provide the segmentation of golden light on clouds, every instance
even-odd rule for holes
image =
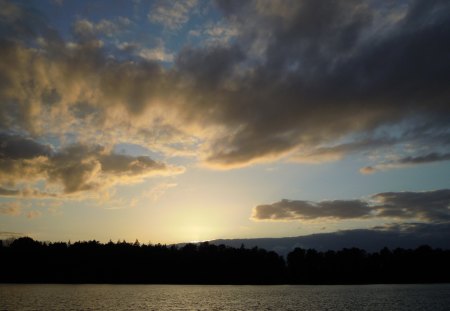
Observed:
[[[310,217],[340,219],[344,229],[348,227],[342,212],[355,209],[354,216],[368,211],[363,197],[373,194],[411,192],[418,201],[422,191],[445,191],[449,184],[450,130],[448,49],[450,4],[444,1],[426,2],[407,0],[400,3],[335,1],[324,7],[316,1],[193,1],[178,2],[150,1],[124,2],[117,6],[99,5],[83,0],[72,3],[0,1],[0,224],[12,232],[29,232],[38,228],[51,228],[53,238],[63,230],[49,217],[56,213],[66,225],[78,217],[75,205],[82,214],[95,215],[90,230],[105,238],[125,227],[134,234],[165,241],[202,240],[241,232],[239,228],[251,228],[249,235],[292,234],[309,230],[286,223]],[[40,204],[53,200],[63,203],[54,214]],[[380,207],[375,213],[387,221],[396,218]],[[289,221],[266,226],[262,222],[269,219]],[[140,227],[122,223],[119,214]],[[35,228],[20,222],[27,216]],[[432,215],[428,215],[420,220],[431,222]]]

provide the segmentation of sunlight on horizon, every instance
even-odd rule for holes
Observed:
[[[432,235],[450,219],[450,130],[448,96],[449,66],[450,2],[409,0],[394,2],[365,1],[362,5],[340,0],[323,5],[321,1],[158,1],[42,1],[0,0],[0,239],[27,235],[44,241],[121,240],[160,243],[177,243],[215,239],[276,238],[327,234],[338,239],[344,233],[376,234],[412,232],[417,244],[424,233]]]

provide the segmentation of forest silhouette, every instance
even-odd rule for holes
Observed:
[[[0,275],[0,282],[9,283],[122,283],[145,284],[358,284],[381,283],[425,283],[450,282],[450,250],[433,249],[428,246],[421,246],[415,249],[383,249],[378,252],[369,253],[357,248],[320,252],[316,250],[296,248],[285,258],[272,251],[268,251],[256,247],[249,249],[243,245],[239,248],[204,243],[175,246],[120,242],[103,244],[95,240],[71,243],[58,242],[52,243],[38,242],[26,236],[8,242],[0,240],[0,264],[2,268]]]

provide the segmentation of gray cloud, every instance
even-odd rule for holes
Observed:
[[[332,160],[336,160],[341,158],[348,154],[355,153],[366,153],[372,149],[379,149],[388,148],[399,143],[399,140],[389,136],[379,137],[367,137],[363,137],[356,139],[352,142],[342,143],[324,147],[318,147],[310,151],[298,152],[290,158],[294,161],[299,162],[322,162]]]
[[[397,160],[380,163],[372,166],[366,166],[360,169],[360,172],[364,174],[369,174],[384,170],[420,164],[424,164],[437,162],[448,161],[450,160],[450,153],[441,153],[433,152],[422,155],[412,156],[408,156],[401,158]]]
[[[332,218],[339,219],[360,218],[370,216],[371,210],[366,202],[358,200],[343,200],[325,201],[319,202],[282,200],[282,201],[267,205],[258,205],[253,212],[252,218],[256,220],[310,220],[318,218]]]
[[[450,160],[450,153],[441,154],[433,152],[422,156],[415,156],[417,157],[410,156],[403,158],[398,161],[399,164],[418,164],[436,162],[442,161],[446,161]]]
[[[55,198],[59,195],[58,194],[52,193],[45,191],[40,190],[36,188],[32,188],[26,187],[19,189],[11,189],[0,187],[0,197],[6,197],[27,198]]]
[[[240,165],[256,161],[276,158],[291,152],[296,159],[305,153],[313,155],[330,148],[339,140],[347,141],[347,146],[358,145],[357,152],[371,151],[385,145],[424,144],[431,149],[437,149],[436,141],[430,142],[425,138],[440,137],[443,130],[448,132],[448,107],[444,103],[449,94],[445,82],[450,76],[450,68],[440,65],[446,62],[444,33],[450,32],[449,8],[448,3],[437,1],[427,5],[412,1],[403,9],[395,7],[389,9],[371,2],[337,1],[325,6],[316,1],[274,2],[270,4],[254,0],[253,2],[220,3],[232,23],[238,24],[241,31],[237,39],[240,50],[253,51],[253,44],[259,45],[257,65],[249,65],[256,56],[247,54],[223,70],[212,71],[203,76],[194,76],[198,85],[208,85],[214,88],[215,114],[211,117],[221,124],[230,126],[229,132],[211,143],[210,154],[206,159],[209,163],[221,166]],[[355,134],[369,136],[366,146],[354,138]],[[251,69],[244,73],[231,71],[232,66]],[[353,152],[352,148],[341,148],[341,155]],[[380,140],[380,134],[390,132],[395,127],[395,135],[389,134]],[[443,147],[448,149],[448,141],[442,138]],[[211,85],[207,81],[222,81],[217,85]],[[188,58],[194,65],[198,58]],[[204,68],[191,70],[196,74]],[[235,83],[228,82],[232,76]],[[415,135],[409,135],[414,129]]]
[[[8,189],[1,187],[0,188],[0,196],[15,196],[19,194],[20,192],[21,191]]]
[[[317,1],[257,1],[217,2],[224,17],[220,27],[233,29],[233,39],[226,43],[183,47],[174,58],[173,66],[165,67],[156,62],[132,58],[114,58],[95,36],[80,39],[75,33],[72,42],[65,42],[40,18],[23,18],[32,14],[16,4],[2,15],[1,22],[0,67],[0,124],[3,129],[16,129],[38,136],[53,135],[74,135],[101,145],[106,141],[125,141],[144,145],[167,154],[173,154],[180,150],[186,154],[192,154],[209,166],[227,168],[287,157],[293,160],[313,162],[338,159],[350,154],[366,155],[387,148],[399,158],[409,159],[409,165],[444,159],[449,150],[450,112],[448,104],[450,72],[448,57],[450,26],[450,4],[446,1],[407,1],[390,4],[373,1],[337,1],[324,5]],[[164,7],[162,15],[174,30],[186,22],[195,2],[173,2],[173,8]],[[100,159],[83,161],[78,178],[84,180],[96,172]],[[95,182],[66,186],[69,192],[95,187]],[[49,175],[52,180],[63,180],[64,172],[55,168]],[[168,138],[160,128],[171,128],[176,135]],[[378,169],[375,164],[362,170],[368,172]],[[36,167],[23,160],[22,167]],[[39,47],[31,49],[30,40]],[[427,153],[442,156],[427,157]]]
[[[372,195],[368,201],[362,200],[341,200],[314,202],[295,200],[283,200],[272,204],[260,205],[256,206],[253,210],[252,219],[257,220],[270,220],[279,221],[302,220],[310,220],[326,218],[343,219],[380,218],[392,218],[406,220],[416,219],[429,222],[441,222],[450,221],[450,189],[421,192],[385,192]]]
[[[450,189],[443,189],[441,190],[422,192],[389,192],[376,194],[371,197],[376,203],[376,204],[373,208],[377,210],[377,216],[384,217],[391,217],[407,219],[416,218],[429,221],[450,221]]]
[[[39,180],[43,180],[47,183],[56,185],[62,188],[62,194],[73,194],[85,191],[106,188],[119,183],[128,183],[139,182],[150,176],[157,175],[168,175],[182,172],[182,168],[170,166],[154,160],[147,156],[133,156],[118,154],[98,145],[91,146],[81,144],[71,145],[52,152],[50,148],[31,139],[17,136],[8,136],[0,158],[0,185],[6,185],[0,188],[0,196],[38,197],[51,196],[57,196],[58,194],[27,188],[10,188],[18,183],[24,183],[30,185]]]
[[[0,159],[29,159],[40,156],[50,156],[52,152],[52,148],[50,145],[42,144],[28,137],[24,137],[17,135],[11,135],[0,133]]]
[[[168,175],[182,172],[182,168],[171,167],[159,162],[153,160],[149,157],[145,156],[137,156],[137,157],[113,153],[99,146],[92,147],[80,145],[74,145],[63,150],[49,160],[46,170],[48,175],[49,181],[63,184],[64,192],[68,194],[88,190],[93,190],[118,183],[130,183],[142,181],[145,178],[154,175]]]

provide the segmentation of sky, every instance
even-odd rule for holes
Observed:
[[[169,243],[229,238],[285,237],[359,229],[376,230],[390,229],[438,228],[450,224],[450,5],[448,1],[265,0],[229,1],[188,0],[184,1],[72,1],[64,0],[16,1],[0,0],[0,238],[28,235],[43,241],[116,240]]]

